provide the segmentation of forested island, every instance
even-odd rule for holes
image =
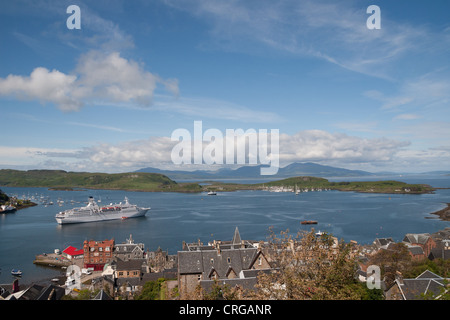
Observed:
[[[61,190],[94,189],[122,190],[156,192],[190,192],[194,193],[214,191],[221,192],[244,190],[271,190],[275,188],[300,192],[318,190],[332,190],[377,193],[408,194],[415,194],[432,193],[435,188],[424,184],[408,184],[403,182],[390,180],[386,181],[373,181],[331,182],[324,178],[311,177],[307,176],[295,177],[269,182],[252,184],[226,183],[214,181],[203,181],[184,183],[179,183],[162,174],[141,172],[119,173],[110,174],[106,173],[72,172],[68,172],[61,170],[30,170],[26,171],[6,169],[1,169],[0,174],[0,185],[12,187],[44,187]]]

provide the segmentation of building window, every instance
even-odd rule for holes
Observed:
[[[202,277],[200,273],[197,277],[197,280],[200,281],[201,281],[201,280]]]
[[[99,251],[102,252],[103,250],[103,248],[101,247],[99,247]]]
[[[110,251],[110,247],[108,245],[106,248],[105,246],[105,251],[109,252]]]
[[[212,264],[214,263],[214,259],[212,257],[210,260],[211,265]]]
[[[229,263],[231,263],[231,258],[229,257],[227,257],[227,263],[231,264]]]
[[[258,265],[262,265],[262,257],[259,257],[258,260]]]

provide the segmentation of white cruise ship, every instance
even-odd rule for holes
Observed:
[[[125,197],[125,203],[112,204],[105,206],[98,206],[97,202],[94,201],[93,197],[89,197],[89,201],[87,205],[88,206],[75,208],[60,212],[55,216],[57,223],[60,224],[81,223],[112,220],[132,218],[144,216],[150,208],[141,208],[136,205],[133,205],[128,202],[128,198]]]

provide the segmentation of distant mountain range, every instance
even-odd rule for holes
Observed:
[[[198,170],[194,171],[170,170],[165,170],[149,167],[138,170],[135,172],[147,172],[164,174],[171,179],[175,180],[194,179],[199,179],[203,180],[208,179],[254,179],[271,177],[272,178],[283,178],[299,176],[330,177],[346,177],[369,176],[375,175],[374,173],[358,170],[352,170],[329,166],[322,165],[314,163],[309,162],[305,163],[293,163],[284,167],[279,169],[277,174],[272,176],[260,176],[260,169],[264,165],[252,166],[244,166],[234,170],[225,168],[214,171]]]

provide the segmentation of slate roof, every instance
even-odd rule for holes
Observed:
[[[233,271],[238,277],[241,271],[249,269],[252,264],[260,253],[261,251],[246,241],[242,241],[238,228],[236,226],[232,241],[216,241],[212,244],[204,245],[199,242],[184,246],[185,251],[178,251],[178,270],[179,274],[202,274],[204,279],[209,279],[212,275],[216,274],[219,279],[225,279]]]
[[[242,241],[241,240],[240,234],[238,230],[238,227],[236,227],[234,235],[232,240],[232,244],[236,245],[237,244],[241,244]]]
[[[414,255],[424,255],[424,252],[422,247],[415,245],[410,245],[407,247],[409,252]]]
[[[425,295],[430,293],[435,296],[439,295],[444,287],[444,279],[428,270],[427,270],[414,279],[410,279],[396,280],[396,282],[401,291],[402,295],[405,300],[418,300],[422,299],[422,295]]]
[[[140,251],[138,252],[143,252],[143,244],[132,244],[126,243],[128,244],[117,244],[115,245],[115,249],[116,253],[130,253],[136,250]]]
[[[37,284],[35,284],[22,291],[12,294],[4,299],[11,300],[60,300],[65,293],[65,289],[61,287],[51,284],[46,286]]]
[[[429,233],[424,233],[420,234],[406,234],[403,240],[405,242],[422,244],[426,244],[426,243],[430,237],[431,237]]]
[[[220,253],[218,249],[195,251],[178,251],[179,274],[196,274],[203,273],[204,279],[210,276],[212,269],[218,274],[219,278],[225,278],[231,269],[237,274],[238,276],[241,270],[249,269],[251,263],[259,251],[255,248],[241,248],[237,249],[220,249]]]
[[[430,254],[428,258],[431,260],[438,258],[440,258],[444,260],[446,260],[450,259],[450,250],[448,249],[446,249],[436,248],[432,249]]]
[[[394,242],[392,238],[376,238],[374,241],[374,243],[378,246],[384,246],[392,242]]]
[[[146,260],[144,259],[134,259],[126,261],[120,260],[122,259],[117,258],[116,261],[116,270],[119,271],[124,271],[129,270],[127,271],[137,270],[141,270],[141,269],[146,262]]]
[[[112,299],[102,288],[99,292],[92,300],[112,300]]]

